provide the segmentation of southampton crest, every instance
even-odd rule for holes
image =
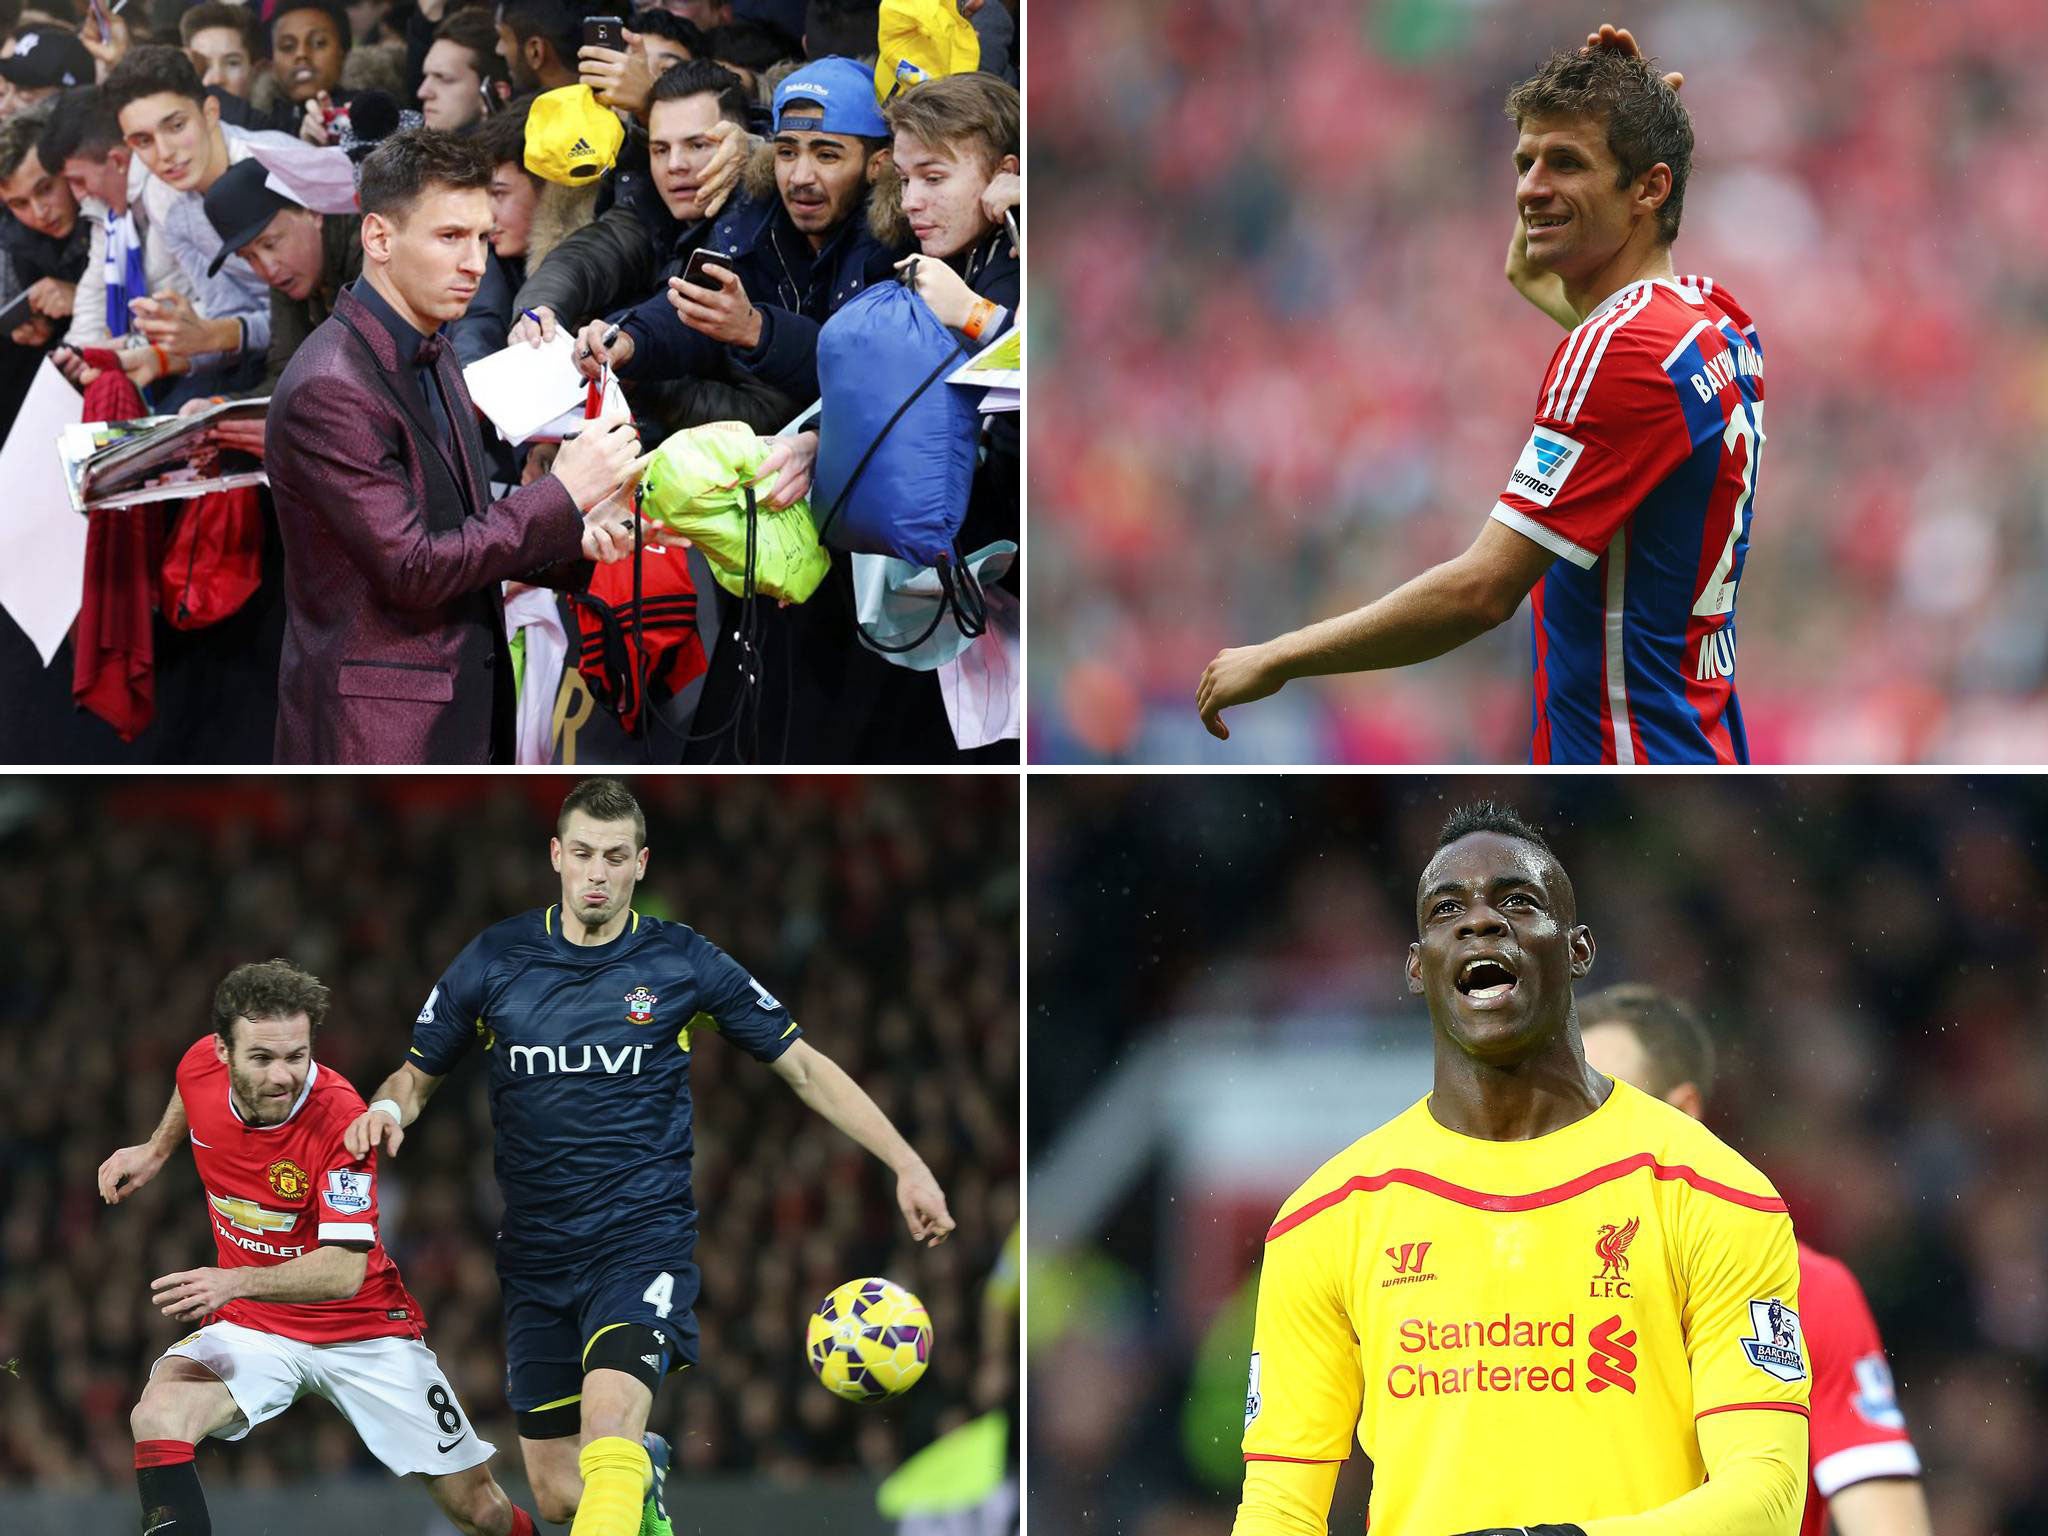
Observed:
[[[625,995],[627,1021],[635,1025],[643,1026],[654,1023],[654,1008],[659,998],[642,984]]]

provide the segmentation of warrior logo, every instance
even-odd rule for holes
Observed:
[[[639,985],[626,995],[624,1000],[627,1008],[626,1019],[634,1025],[647,1025],[653,1023],[653,1010],[659,998],[645,986]]]
[[[1433,1280],[1438,1277],[1425,1268],[1427,1255],[1432,1245],[1429,1240],[1418,1243],[1411,1242],[1387,1247],[1384,1251],[1388,1259],[1394,1261],[1395,1275],[1381,1281],[1382,1288],[1402,1284]]]

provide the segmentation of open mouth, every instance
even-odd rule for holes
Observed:
[[[1459,969],[1455,984],[1460,993],[1474,1002],[1485,1003],[1501,1000],[1510,995],[1518,984],[1517,975],[1501,960],[1494,957],[1479,957],[1468,961]]]
[[[1562,227],[1569,222],[1569,217],[1562,215],[1526,215],[1525,219],[1529,233],[1532,238],[1541,232],[1545,232]]]

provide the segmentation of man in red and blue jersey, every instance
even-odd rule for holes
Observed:
[[[1694,141],[1675,76],[1660,77],[1626,32],[1603,26],[1577,54],[1557,54],[1507,97],[1515,121],[1518,225],[1509,275],[1529,298],[1572,329],[1546,370],[1531,434],[1480,534],[1467,550],[1363,608],[1257,645],[1220,651],[1198,685],[1198,709],[1212,734],[1228,739],[1221,710],[1269,696],[1295,678],[1409,665],[1444,654],[1504,622],[1534,593],[1533,760],[1540,763],[1746,762],[1748,751],[1734,686],[1734,601],[1745,558],[1762,427],[1762,349],[1750,317],[1709,279],[1676,277],[1672,261]]]

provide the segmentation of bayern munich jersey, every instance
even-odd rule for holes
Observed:
[[[285,1120],[271,1127],[246,1123],[232,1101],[228,1068],[215,1054],[215,1035],[208,1033],[188,1048],[176,1071],[177,1088],[189,1125],[191,1147],[208,1204],[220,1267],[272,1266],[302,1256],[324,1243],[368,1250],[367,1268],[360,1289],[348,1298],[306,1304],[233,1299],[204,1321],[224,1321],[311,1343],[324,1344],[392,1336],[423,1338],[424,1318],[379,1239],[375,1153],[357,1159],[343,1146],[345,1128],[366,1109],[358,1092],[340,1075],[310,1062],[303,1089]]]
[[[1534,428],[1491,515],[1559,557],[1533,592],[1532,761],[1539,763],[1746,763],[1748,749],[1735,688],[1735,603],[1749,540],[1760,445],[1764,442],[1762,344],[1746,312],[1708,277],[1640,280],[1609,296],[1558,346],[1539,393]]]
[[[1810,1456],[1811,1470],[1800,1536],[1821,1536],[1827,1520],[1826,1501],[1847,1486],[1873,1478],[1921,1476],[1921,1466],[1896,1399],[1893,1382],[1877,1327],[1859,1284],[1845,1265],[1800,1243],[1798,1251],[1801,1268],[1802,1315],[1812,1366]]]
[[[1799,1323],[1799,1270],[1791,1222],[1776,1191],[1752,1166],[1687,1115],[1620,1082],[1584,1119],[1535,1140],[1496,1142],[1459,1135],[1434,1121],[1425,1099],[1327,1162],[1283,1204],[1265,1240],[1243,1446],[1247,1460],[1343,1461],[1354,1436],[1375,1465],[1368,1525],[1374,1536],[1422,1536],[1544,1521],[1577,1522],[1645,1513],[1700,1487],[1708,1474],[1694,1426],[1710,1414],[1757,1410],[1807,1415],[1808,1379]]]
[[[475,938],[450,965],[417,1017],[410,1059],[423,1071],[439,1077],[479,1045],[488,1063],[496,1174],[506,1206],[497,1257],[502,1270],[552,1270],[634,1238],[693,1232],[691,1055],[694,1041],[707,1031],[723,1037],[764,1063],[778,1059],[802,1033],[780,1001],[731,958],[687,926],[631,912],[621,934],[604,945],[584,946],[565,939],[556,906],[502,921]]]

